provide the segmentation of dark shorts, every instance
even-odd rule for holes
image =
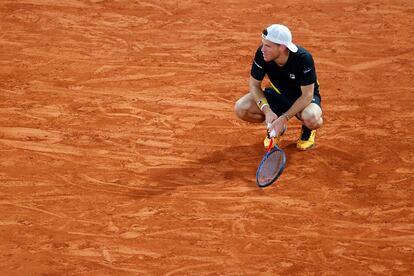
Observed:
[[[279,116],[286,112],[293,104],[296,100],[297,99],[292,99],[285,96],[277,93],[273,88],[265,88],[263,92],[273,112]],[[314,103],[321,107],[321,98],[319,94],[314,94],[314,96],[312,100],[312,103]]]

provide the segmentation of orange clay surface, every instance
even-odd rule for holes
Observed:
[[[414,183],[413,29],[414,2],[409,0],[265,1],[232,0],[214,1],[166,0],[162,1],[0,0],[0,275],[412,275],[414,254]],[[278,182],[265,189],[256,188],[255,172],[263,153],[264,126],[246,123],[236,119],[233,111],[234,101],[247,92],[252,58],[260,42],[261,29],[273,23],[283,23],[291,28],[295,42],[310,50],[314,57],[321,86],[325,124],[317,133],[317,144],[311,151],[299,152],[295,147],[301,124],[293,118],[281,143],[288,157],[287,167]]]

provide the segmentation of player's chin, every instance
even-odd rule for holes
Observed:
[[[264,61],[268,62],[270,60],[270,56],[269,55],[265,55],[263,52],[262,54]]]

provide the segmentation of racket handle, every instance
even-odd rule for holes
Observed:
[[[272,129],[269,133],[269,129],[270,129],[272,125],[269,123],[267,125],[268,138],[274,138],[276,135],[276,133],[274,129]]]

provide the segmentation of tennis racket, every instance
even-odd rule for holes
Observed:
[[[268,186],[275,182],[282,173],[285,167],[286,163],[286,155],[284,151],[277,146],[274,141],[274,137],[272,137],[270,143],[266,152],[257,170],[256,175],[256,182],[259,187],[263,188]],[[268,134],[269,139],[271,137]]]

